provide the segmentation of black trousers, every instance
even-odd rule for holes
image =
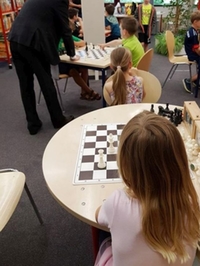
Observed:
[[[38,116],[36,109],[36,102],[34,88],[34,73],[37,78],[46,102],[47,107],[51,118],[52,123],[54,127],[58,127],[62,126],[65,121],[65,117],[63,115],[58,101],[56,89],[53,82],[51,75],[50,69],[50,65],[45,59],[43,55],[37,51],[33,49],[14,42],[10,42],[10,47],[12,55],[13,62],[15,66],[19,81],[22,101],[25,111],[28,124],[28,130],[42,124]]]

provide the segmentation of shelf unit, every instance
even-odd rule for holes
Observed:
[[[23,0],[0,0],[0,62],[4,61],[8,63],[9,68],[12,68],[11,54],[10,50],[10,46],[8,40],[8,35],[16,15],[17,15],[25,1]]]

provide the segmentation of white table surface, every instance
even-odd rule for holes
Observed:
[[[55,199],[69,212],[79,219],[95,227],[102,228],[95,222],[95,211],[112,192],[117,189],[123,187],[122,183],[99,184],[87,185],[72,185],[77,159],[83,125],[87,124],[122,123],[126,123],[134,116],[143,110],[150,110],[151,104],[129,104],[104,108],[91,112],[77,118],[59,130],[52,138],[49,142],[44,152],[42,164],[44,176],[49,190]],[[193,181],[198,193],[200,193],[200,187],[198,179],[196,177]],[[159,103],[158,105],[154,104],[155,112],[157,113]],[[174,109],[177,106],[170,106],[170,109]]]
[[[83,66],[87,66],[89,68],[105,69],[109,67],[110,65],[110,56],[108,55],[99,59],[85,58],[80,58],[80,60],[75,61],[71,61],[68,55],[64,54],[65,55],[61,55],[60,58],[61,62],[69,63],[71,64]],[[114,49],[109,47],[105,49],[109,51],[111,52]],[[81,50],[85,50],[83,49],[78,49]]]

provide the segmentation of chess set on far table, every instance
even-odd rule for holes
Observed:
[[[77,160],[76,171],[75,171],[73,184],[90,184],[120,182],[122,181],[118,174],[116,159],[117,150],[120,136],[124,126],[123,123],[114,124],[110,123],[110,124],[84,124],[80,142],[80,146]],[[185,144],[191,176],[191,178],[200,177],[200,110],[195,101],[184,102],[183,110],[176,108],[170,111],[170,105],[166,103],[166,107],[158,106],[158,115],[162,115],[171,121],[176,126],[180,133]],[[149,111],[155,112],[154,105],[151,105]]]
[[[76,50],[76,54],[80,56],[80,58],[85,59],[103,59],[105,60],[109,58],[110,54],[113,49],[114,48],[108,48],[102,49],[97,45],[90,43],[89,46],[86,42],[86,45],[84,49],[81,48]]]

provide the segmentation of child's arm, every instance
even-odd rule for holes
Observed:
[[[83,34],[83,22],[82,18],[78,17],[77,21],[80,27],[80,28],[79,32]]]
[[[74,8],[78,8],[76,7],[81,8],[81,5],[75,4],[72,2],[72,0],[69,1],[69,6]]]
[[[195,48],[195,52],[199,55],[200,55],[200,45],[196,50]]]
[[[81,40],[82,41],[74,41],[74,43],[75,47],[79,48],[80,47],[84,47],[85,45],[85,41]]]
[[[111,30],[111,26],[109,25],[104,28],[107,30]]]
[[[120,39],[116,40],[114,40],[107,43],[101,44],[99,44],[100,48],[103,49],[106,47],[111,46],[118,46],[122,44],[122,40]]]

